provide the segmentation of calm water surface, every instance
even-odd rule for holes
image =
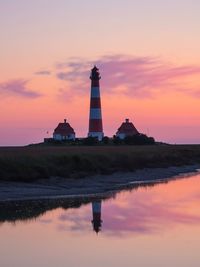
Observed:
[[[24,206],[9,207],[1,207],[0,220],[0,267],[56,267],[62,267],[66,266],[73,267],[131,266],[174,267],[200,267],[200,174],[191,177],[172,181],[168,183],[134,189],[130,191],[123,191],[108,199],[95,199],[91,202],[80,205],[82,203],[62,203],[62,205],[52,205],[45,207],[40,203],[32,207],[28,205]],[[17,207],[18,213],[14,212]]]

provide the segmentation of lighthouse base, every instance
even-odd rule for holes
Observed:
[[[88,135],[88,137],[93,137],[98,139],[98,141],[102,141],[102,140],[104,136],[105,135],[101,132],[89,132]]]

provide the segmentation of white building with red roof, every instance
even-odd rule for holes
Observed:
[[[59,123],[57,127],[55,129],[53,135],[53,139],[58,141],[71,140],[75,140],[75,132],[74,130],[66,120],[66,118],[63,123]]]
[[[122,123],[120,127],[119,127],[117,132],[116,135],[118,137],[121,139],[123,139],[128,136],[133,136],[139,134],[138,130],[135,127],[132,122],[129,122],[129,119],[126,119],[125,122]]]

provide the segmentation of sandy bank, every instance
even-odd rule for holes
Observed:
[[[111,175],[99,175],[81,179],[70,179],[56,178],[56,177],[46,180],[40,180],[34,183],[28,183],[0,182],[0,201],[24,200],[39,199],[57,198],[61,197],[68,198],[76,197],[80,196],[81,197],[89,195],[100,194],[125,188],[147,183],[157,183],[165,181],[176,178],[180,175],[180,177],[196,172],[200,171],[200,165],[192,165],[188,166],[177,167],[161,168],[147,168],[142,170],[138,170],[134,172],[124,173],[115,173]]]

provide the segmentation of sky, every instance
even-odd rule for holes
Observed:
[[[200,0],[139,0],[103,0],[99,1],[83,0],[0,0],[0,134],[0,146],[23,145],[40,142],[46,137],[51,137],[56,126],[66,118],[75,130],[78,137],[86,136],[88,131],[90,87],[90,71],[95,63],[99,67],[101,74],[101,94],[104,134],[108,136],[113,136],[125,118],[129,118],[139,131],[154,137],[158,141],[173,143],[200,143],[200,55],[199,51],[200,43],[200,19],[199,15],[200,5]]]

